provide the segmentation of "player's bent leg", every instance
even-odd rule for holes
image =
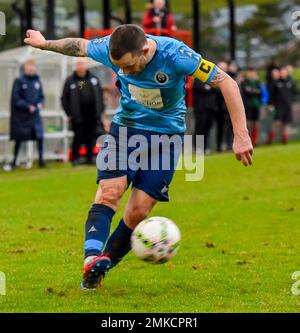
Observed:
[[[112,267],[118,264],[126,254],[130,251],[131,247],[131,236],[134,228],[137,225],[148,216],[155,204],[156,204],[157,200],[153,198],[143,191],[134,187],[131,194],[126,207],[124,216],[115,230],[110,237],[108,241],[103,254],[111,259]]]
[[[146,218],[151,211],[154,206],[158,201],[152,197],[144,191],[134,187],[132,191],[126,207],[124,217],[126,224],[129,228],[134,229],[142,220]]]
[[[86,236],[84,246],[84,256],[85,258],[83,271],[84,270],[82,286],[83,289],[95,289],[101,285],[101,281],[105,274],[111,266],[110,258],[101,255],[102,249],[108,238],[112,219],[119,206],[120,200],[127,188],[127,179],[125,175],[123,177],[101,180],[99,184],[95,199],[95,202],[89,212],[87,222],[86,220],[85,232]]]

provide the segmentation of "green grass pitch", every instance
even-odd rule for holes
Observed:
[[[122,263],[108,274],[102,289],[96,292],[80,291],[84,223],[96,189],[95,180],[96,174],[95,169],[86,167],[73,169],[68,165],[52,165],[44,170],[19,170],[9,173],[0,172],[0,270],[6,274],[7,284],[7,295],[0,297],[0,312],[250,312],[300,312],[300,296],[292,295],[291,288],[294,282],[291,278],[292,273],[300,270],[300,143],[293,143],[284,147],[280,145],[255,149],[254,165],[249,169],[236,162],[233,154],[212,155],[205,159],[205,176],[201,182],[184,182],[184,171],[178,171],[171,186],[171,202],[158,204],[151,215],[165,216],[174,220],[180,228],[182,235],[181,247],[176,257],[165,265],[154,266],[140,261],[130,253]],[[122,207],[114,218],[113,227],[118,222],[125,204],[123,199]]]

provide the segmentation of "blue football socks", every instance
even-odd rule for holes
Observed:
[[[119,224],[115,230],[111,235],[108,241],[104,251],[104,254],[108,255],[111,260],[113,266],[114,266],[119,263],[124,256],[130,251],[131,247],[131,237],[133,230],[128,227],[125,223],[123,219],[122,218]]]
[[[111,208],[102,204],[93,204],[89,212],[88,217],[85,228],[85,234],[86,236],[84,246],[84,257],[86,258],[89,256],[98,256],[101,252],[108,238],[112,219],[115,213],[115,211]]]

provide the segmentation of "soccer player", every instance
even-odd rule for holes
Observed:
[[[25,43],[34,47],[64,54],[70,56],[89,57],[111,68],[117,75],[117,86],[121,92],[120,107],[113,119],[109,134],[119,142],[120,127],[127,128],[127,137],[121,137],[121,142],[137,134],[142,135],[151,146],[151,134],[164,134],[168,137],[175,134],[183,135],[185,128],[185,77],[191,75],[205,83],[220,89],[223,95],[229,111],[233,127],[234,135],[233,149],[236,156],[245,166],[251,165],[253,148],[248,132],[243,102],[236,82],[214,64],[205,60],[201,56],[183,43],[171,38],[146,35],[139,26],[129,24],[118,26],[111,35],[91,41],[79,38],[69,38],[58,40],[46,40],[39,31],[27,30]],[[105,171],[98,167],[98,187],[94,203],[89,212],[86,224],[86,237],[84,245],[85,256],[83,280],[81,285],[83,289],[95,289],[100,286],[104,275],[122,259],[130,250],[130,240],[133,229],[147,216],[158,201],[168,201],[168,191],[176,166],[174,162],[168,170],[161,168],[157,170],[135,170],[129,167],[125,170],[119,167]],[[114,232],[109,236],[111,222],[123,195],[132,182],[132,190],[123,217]],[[121,159],[124,152],[117,143],[116,150],[116,160]],[[106,142],[100,152],[101,155],[109,148]]]

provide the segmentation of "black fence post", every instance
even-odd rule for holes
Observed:
[[[79,22],[79,27],[80,37],[82,38],[84,37],[84,33],[86,28],[85,9],[85,1],[83,0],[78,0],[78,4]]]
[[[125,18],[126,24],[131,24],[132,22],[132,18],[131,11],[132,13],[131,6],[130,0],[124,0],[125,12]]]
[[[200,0],[194,0],[192,1],[193,5],[193,47],[195,51],[200,52],[201,46],[201,33],[200,35],[201,27],[201,20],[200,7],[201,5]]]
[[[229,10],[229,17],[230,23],[229,21],[230,31],[230,56],[232,61],[235,61],[236,59],[236,34],[235,15],[235,5],[234,0],[228,0]]]
[[[110,25],[111,11],[110,0],[103,0],[103,12],[103,28],[106,29],[110,29]]]
[[[25,0],[25,15],[26,21],[25,26],[25,30],[34,28],[33,27],[32,24],[32,16],[33,18],[32,11],[32,1],[30,0]]]
[[[47,0],[46,15],[46,31],[47,39],[53,40],[54,38],[55,40],[55,0]]]

